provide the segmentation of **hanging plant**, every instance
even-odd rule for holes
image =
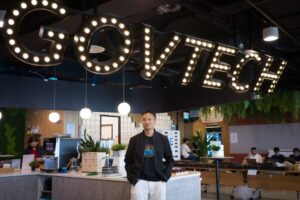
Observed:
[[[296,91],[279,91],[270,95],[266,95],[262,96],[262,98],[254,100],[250,100],[237,103],[218,105],[220,106],[215,106],[215,109],[222,113],[227,120],[230,121],[237,118],[241,119],[250,118],[256,118],[273,122],[283,122],[285,119],[287,113],[290,113],[294,119],[299,119],[300,109],[300,92]],[[201,108],[200,112],[206,115],[211,113],[210,107]]]

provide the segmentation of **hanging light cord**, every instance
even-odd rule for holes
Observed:
[[[85,107],[87,107],[87,71],[86,69],[85,78]]]
[[[125,68],[123,68],[123,102],[125,102]]]
[[[53,97],[54,99],[53,100],[54,104],[53,107],[54,105],[54,110],[55,112],[56,104],[56,80],[54,80],[54,93]],[[54,67],[54,75],[56,78],[56,67]]]

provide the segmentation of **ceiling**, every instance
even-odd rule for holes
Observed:
[[[133,55],[125,67],[126,85],[129,89],[140,88],[161,88],[176,87],[179,83],[183,65],[190,50],[182,47],[171,56],[164,67],[152,81],[145,80],[139,75],[143,65],[143,56],[140,51],[143,40],[141,32],[142,28],[141,23],[152,25],[156,31],[156,49],[160,48],[172,31],[178,32],[213,41],[231,45],[244,49],[252,49],[288,60],[288,64],[280,80],[277,88],[283,90],[300,90],[300,5],[298,0],[225,0],[163,0],[125,0],[61,0],[71,14],[62,20],[46,13],[31,14],[27,18],[19,33],[21,39],[29,47],[42,52],[48,45],[38,37],[38,30],[41,25],[63,28],[73,36],[79,27],[84,15],[88,15],[100,13],[107,13],[115,15],[132,25],[135,33],[135,47]],[[21,76],[26,76],[44,79],[54,76],[54,67],[38,67],[30,66],[20,62],[10,54],[1,37],[0,42],[0,74],[5,74]],[[74,52],[73,40],[69,39],[63,63],[56,67],[57,77],[60,80],[80,82],[85,82],[85,69],[77,62]],[[112,31],[105,33],[97,33],[93,36],[92,43],[102,46],[107,50],[103,53],[94,56],[99,60],[107,59],[117,47],[118,35]],[[88,74],[88,83],[114,86],[118,87],[122,86],[122,71],[109,75]],[[275,23],[280,27],[280,40],[268,43],[262,41],[262,29]],[[199,63],[191,84],[200,85],[201,70],[206,60],[205,56]],[[0,5],[1,10],[9,10],[18,4],[19,0],[2,1]]]

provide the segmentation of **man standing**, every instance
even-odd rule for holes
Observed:
[[[141,114],[141,119],[144,131],[138,134],[130,139],[127,151],[125,157],[125,168],[127,172],[127,178],[132,185],[131,190],[131,200],[166,200],[166,183],[171,176],[171,172],[174,162],[171,149],[169,143],[168,138],[155,130],[154,126],[156,122],[156,117],[155,113],[148,111]],[[165,163],[163,162],[163,158],[165,159]]]

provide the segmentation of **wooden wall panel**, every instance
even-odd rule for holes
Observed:
[[[48,118],[48,116],[51,111],[52,110],[40,110],[28,109],[26,113],[26,128],[30,127],[29,128],[38,126],[40,131],[41,137],[41,141],[45,138],[52,137],[56,135],[57,134],[64,134],[64,111],[57,111],[60,115],[60,121],[57,123],[51,123]],[[27,141],[24,142],[27,143]]]

